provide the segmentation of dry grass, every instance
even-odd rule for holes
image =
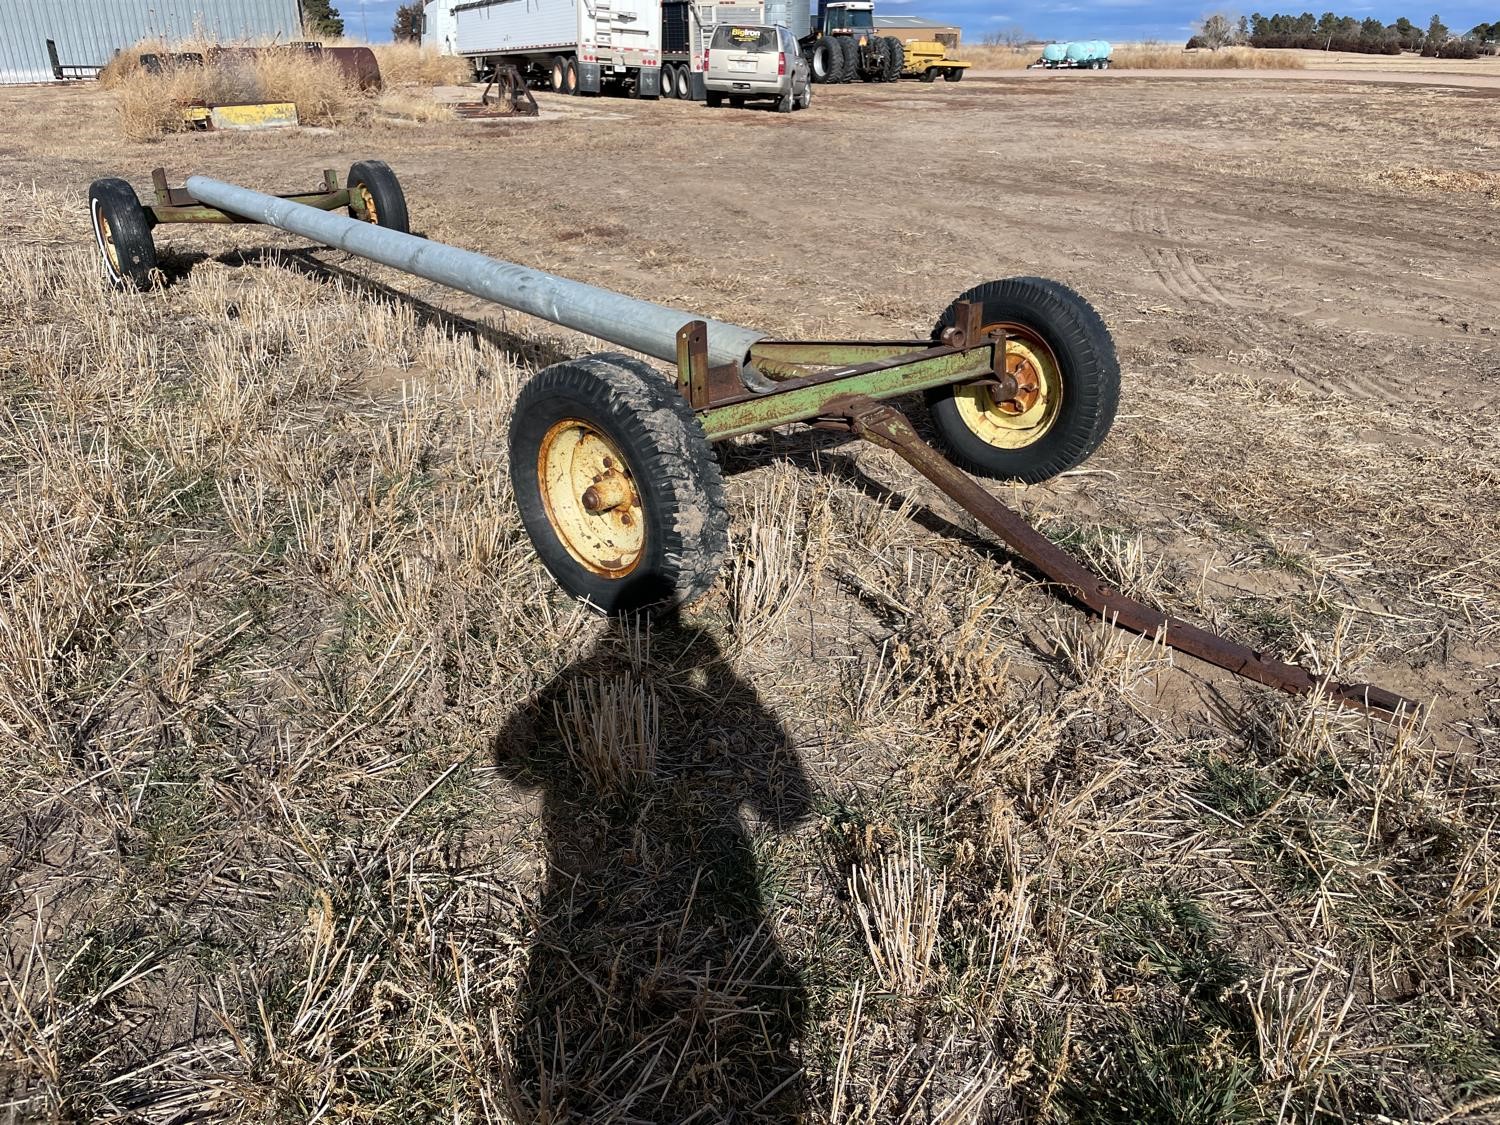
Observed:
[[[147,43],[121,53],[101,74],[101,84],[118,96],[123,129],[129,140],[144,141],[187,129],[179,107],[196,102],[211,104],[260,101],[295,102],[301,124],[341,128],[376,117],[424,123],[440,123],[455,120],[451,108],[436,101],[419,87],[464,80],[450,58],[408,44],[378,49],[386,91],[375,95],[362,92],[336,65],[300,51],[268,51],[248,60],[229,56],[200,67],[186,66],[151,75],[140,67],[139,58],[144,52],[169,50],[163,43]],[[175,44],[170,50],[209,53],[210,43]]]
[[[1284,52],[1262,51],[1246,47],[1233,47],[1214,52],[1203,50],[1188,51],[1163,43],[1115,45],[1111,58],[1112,67],[1122,69],[1301,69],[1304,64],[1301,58]],[[1024,69],[1039,59],[1040,51],[1036,47],[1017,48],[965,44],[960,47],[958,56],[984,70],[1013,70]]]
[[[734,549],[719,583],[677,621],[610,627],[557,594],[521,533],[505,467],[505,425],[518,386],[570,338],[513,316],[474,323],[344,279],[339,254],[260,255],[286,242],[262,230],[162,232],[164,292],[103,293],[77,194],[28,182],[0,184],[0,491],[0,862],[9,879],[0,949],[0,1098],[16,1121],[162,1122],[726,1120],[874,1123],[1477,1120],[1500,1093],[1497,1041],[1500,776],[1492,702],[1448,724],[1389,726],[1216,678],[1066,610],[1025,570],[930,517],[959,519],[890,456],[805,433],[728,444]],[[1107,491],[1096,476],[1006,493],[1118,584],[1234,635],[1357,676],[1430,646],[1436,666],[1489,692],[1500,627],[1496,450],[1466,404],[1387,413],[1388,441],[1364,440],[1369,402],[1162,363],[1158,378],[1131,378],[1128,413],[1098,463],[1143,474]],[[606,226],[575,243],[576,209],[563,193],[554,226],[519,196],[497,203],[495,246],[677,301],[661,275],[604,274],[635,246]],[[671,266],[724,302],[752,302],[755,283],[677,252]],[[426,209],[436,234],[460,242],[493,217],[466,198]],[[1170,492],[1167,517],[1106,505],[1108,491],[1143,505],[1148,474]],[[1142,337],[1126,315],[1117,326],[1128,358]],[[355,272],[407,289],[411,281],[362,265]]]
[[[1116,47],[1112,57],[1112,66],[1122,69],[1228,69],[1269,70],[1302,69],[1303,63],[1300,58],[1281,52],[1260,50],[1248,47],[1229,47],[1217,51],[1201,50],[1188,51],[1171,45],[1146,43]]]
[[[472,64],[465,58],[442,53],[434,49],[411,43],[372,44],[373,50],[379,62],[382,78],[387,88],[411,86],[463,85],[473,80]]]
[[[976,67],[988,70],[1015,70],[1024,69],[1039,58],[1039,51],[1033,48],[1013,48],[1009,47],[972,44],[960,44],[956,53],[960,59],[970,62]]]

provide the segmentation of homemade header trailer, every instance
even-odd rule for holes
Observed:
[[[1331,700],[1391,714],[1416,705],[1376,686],[1337,683],[1157,611],[1118,592],[964,473],[1036,483],[1079,465],[1103,443],[1117,411],[1121,377],[1110,333],[1089,302],[1061,283],[1028,276],[991,281],[966,290],[941,313],[929,338],[888,341],[787,341],[411,235],[404,192],[386,164],[369,160],[353,165],[343,188],[329,171],[322,191],[277,197],[200,176],[171,189],[162,170],[155,171],[155,203],[145,208],[123,179],[96,180],[89,192],[93,224],[106,275],[117,286],[148,289],[156,282],[153,227],[177,222],[262,223],[428,279],[674,364],[675,384],[638,358],[610,351],[554,364],[535,374],[518,395],[510,425],[509,464],[520,515],[539,557],[564,590],[606,612],[652,611],[683,604],[703,594],[716,578],[727,546],[727,510],[712,442],[796,423],[846,431],[897,453],[1059,587],[1066,598],[1123,627],[1247,678],[1293,693],[1323,692]],[[931,421],[951,461],[921,440],[905,417],[884,400],[924,391]]]

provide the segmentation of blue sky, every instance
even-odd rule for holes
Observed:
[[[1412,4],[1369,3],[1365,0],[1339,5],[1327,0],[1295,3],[1266,1],[1241,7],[1207,0],[1065,0],[1049,3],[1038,0],[876,0],[877,11],[921,16],[960,24],[967,40],[977,41],[992,30],[1018,26],[1037,39],[1099,38],[1122,41],[1150,38],[1169,40],[1185,39],[1194,22],[1209,12],[1222,10],[1234,13],[1313,10],[1317,14],[1329,9],[1362,19],[1372,15],[1387,23],[1402,15],[1425,27],[1435,9],[1454,31],[1464,31],[1478,23],[1500,20],[1500,0],[1469,2],[1456,6],[1435,0],[1417,0]],[[333,0],[344,19],[347,34],[376,42],[388,40],[398,0]]]

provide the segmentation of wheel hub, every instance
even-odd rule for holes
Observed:
[[[601,577],[618,578],[630,573],[640,561],[645,551],[645,529],[640,498],[627,463],[608,436],[589,423],[571,418],[554,424],[544,437],[538,453],[538,481],[547,518],[560,541],[577,562]]]
[[[365,221],[378,225],[379,215],[374,197],[366,185],[358,183],[352,190],[354,195],[358,197]]]
[[[1061,405],[1063,390],[1059,365],[1049,346],[1034,333],[1020,325],[985,325],[983,332],[1003,329],[1006,334],[1005,379],[971,384],[955,388],[955,401],[961,417],[972,432],[991,445],[1003,448],[1022,448],[1035,442],[1051,429]]]

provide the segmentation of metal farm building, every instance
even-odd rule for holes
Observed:
[[[0,0],[0,84],[48,82],[65,77],[90,76],[119,50],[145,39],[179,40],[200,37],[223,42],[299,39],[303,35],[299,0]]]
[[[950,48],[957,48],[961,34],[960,27],[914,16],[887,15],[875,14],[874,25],[882,34],[890,35],[904,42],[919,41],[937,41]]]

